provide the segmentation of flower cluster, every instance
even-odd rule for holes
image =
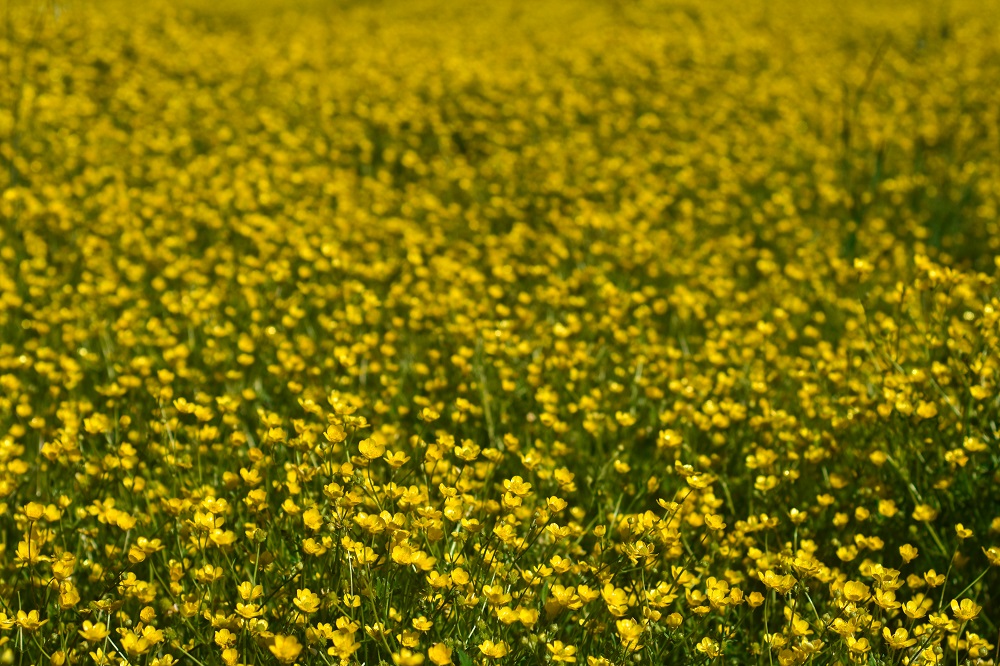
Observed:
[[[771,0],[762,4],[557,1],[325,3],[269,1],[9,4],[0,41],[0,624],[0,662],[130,666],[281,664],[780,664],[995,664],[1000,611],[1000,150],[1000,51],[993,2],[908,3]]]

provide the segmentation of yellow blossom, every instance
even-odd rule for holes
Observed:
[[[294,636],[274,635],[273,644],[268,648],[278,661],[282,663],[292,663],[297,659],[303,648],[303,647]]]
[[[490,658],[499,659],[505,656],[509,653],[509,647],[506,642],[500,641],[495,643],[491,640],[487,639],[480,643],[478,647],[482,654]]]
[[[448,666],[453,663],[452,658],[452,649],[443,643],[436,643],[428,649],[427,655],[436,666]]]
[[[956,619],[962,622],[967,622],[973,619],[979,615],[982,608],[969,599],[962,599],[961,602],[953,599],[950,603],[950,607]]]

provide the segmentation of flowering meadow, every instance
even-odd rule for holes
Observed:
[[[702,0],[371,1],[4,2],[0,38],[0,665],[117,666],[609,664],[997,665],[1000,614],[1000,3],[995,0]]]

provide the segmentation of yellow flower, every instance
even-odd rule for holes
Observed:
[[[956,619],[962,622],[968,622],[978,616],[982,608],[970,599],[962,599],[960,603],[958,600],[952,600],[950,604],[952,612]]]
[[[847,636],[847,643],[850,651],[862,655],[869,651],[871,648],[870,644],[867,638],[863,638],[857,639],[853,636]]]
[[[870,588],[861,582],[855,581],[849,581],[844,584],[843,589],[844,596],[847,600],[855,603],[866,600],[870,595]]]
[[[485,640],[478,646],[480,651],[486,656],[495,659],[503,658],[505,656],[509,653],[509,647],[506,642],[502,641],[495,643],[491,640]]]
[[[930,666],[942,663],[944,654],[940,649],[936,650],[934,648],[928,647],[918,652],[913,657],[911,663]]]
[[[443,643],[436,643],[428,650],[427,654],[431,661],[437,666],[448,666],[453,664],[452,657],[452,649]]]
[[[59,604],[61,609],[68,610],[76,606],[79,602],[81,598],[79,593],[73,582],[69,580],[64,580],[59,587]]]
[[[901,627],[891,633],[887,627],[883,627],[882,632],[883,637],[891,649],[902,649],[916,644],[917,640],[909,637],[906,629]]]
[[[434,421],[440,418],[440,413],[435,410],[428,407],[424,407],[418,414],[418,418],[423,421],[430,422]]]
[[[293,602],[298,609],[304,613],[308,614],[315,613],[319,608],[320,604],[320,600],[319,596],[312,592],[307,588],[297,590],[296,596]]]
[[[326,440],[332,443],[338,443],[343,442],[347,437],[347,433],[341,424],[333,424],[328,427],[323,434]]]
[[[403,542],[394,546],[391,552],[391,557],[394,562],[401,565],[407,565],[413,562],[417,552],[407,543]]]
[[[230,647],[236,642],[236,637],[230,630],[223,628],[215,632],[214,638],[214,642],[221,647],[226,648]]]
[[[721,531],[725,529],[726,525],[721,516],[714,514],[705,515],[705,523],[708,528],[715,531]]]
[[[315,532],[322,528],[324,523],[322,515],[320,511],[314,507],[309,509],[303,513],[303,520],[305,527]]]
[[[572,663],[576,662],[576,655],[577,649],[575,646],[565,645],[562,641],[557,640],[546,644],[546,648],[551,654],[551,658],[553,662]]]
[[[79,635],[86,641],[90,643],[97,643],[102,641],[110,634],[104,622],[93,623],[88,620],[84,620],[82,626],[82,630],[78,631]]]
[[[685,482],[692,488],[697,490],[706,489],[713,481],[715,478],[708,474],[697,474],[686,477]]]
[[[514,477],[503,482],[503,487],[509,492],[519,497],[524,497],[530,494],[532,486],[530,483],[525,483],[521,476],[514,476]]]
[[[701,641],[695,646],[697,651],[705,655],[711,659],[715,659],[721,655],[721,648],[718,642],[708,637],[703,637]]]
[[[898,508],[896,502],[890,499],[884,499],[879,501],[878,506],[878,510],[879,514],[887,518],[893,518],[898,512]]]
[[[918,619],[924,617],[934,605],[934,601],[922,594],[918,594],[914,598],[903,604],[902,610],[910,619]]]
[[[269,648],[272,654],[282,663],[292,663],[297,659],[303,648],[295,636],[275,635],[273,639],[273,643]]]
[[[372,437],[364,439],[359,442],[359,450],[364,457],[369,460],[373,460],[382,456],[385,451],[385,446]]]
[[[237,602],[236,607],[236,613],[246,619],[253,619],[258,617],[263,614],[263,610],[258,604],[245,604]]]
[[[424,655],[418,652],[414,652],[407,648],[403,648],[397,653],[393,653],[392,656],[393,663],[397,666],[420,666],[424,661]]]
[[[23,513],[28,520],[33,522],[41,519],[45,513],[45,506],[42,504],[34,502],[30,502],[23,507]]]
[[[798,580],[790,574],[780,575],[771,570],[764,572],[758,572],[758,577],[764,585],[780,594],[787,594],[796,584]]]
[[[18,610],[15,621],[18,626],[26,631],[31,632],[35,631],[48,622],[48,620],[40,620],[39,613],[37,610],[32,610],[26,613],[22,610]]]
[[[454,454],[461,459],[467,462],[471,462],[478,458],[481,451],[481,448],[471,440],[464,440],[460,446],[455,447]]]
[[[360,648],[360,643],[355,640],[353,631],[346,631],[342,629],[338,629],[337,631],[333,632],[332,645],[327,651],[328,654],[336,656],[343,661],[349,660],[353,654]]]
[[[107,666],[111,664],[118,663],[112,656],[104,652],[102,648],[98,648],[94,651],[89,652],[89,655],[96,666]]]
[[[263,587],[260,585],[253,585],[248,581],[244,581],[238,585],[237,590],[241,598],[245,601],[253,601],[263,596]]]
[[[876,589],[874,596],[874,602],[880,607],[885,610],[894,610],[900,607],[901,604],[897,601],[895,591],[891,590]]]
[[[132,631],[126,631],[121,637],[121,646],[129,656],[134,657],[140,656],[148,652],[155,642],[150,640],[145,636],[141,636]]]
[[[946,574],[938,574],[933,568],[924,573],[924,581],[931,587],[937,587],[943,585],[946,580]]]
[[[564,510],[569,504],[563,499],[557,496],[549,496],[546,501],[546,505],[549,511],[554,513],[558,513]]]
[[[642,624],[631,619],[621,619],[616,621],[616,629],[624,647],[630,652],[634,652],[641,648],[639,641],[642,634],[645,628]]]
[[[624,427],[628,427],[634,425],[637,420],[634,414],[618,411],[615,414],[615,418],[619,425]]]
[[[395,452],[389,452],[385,454],[384,458],[391,468],[397,469],[401,467],[412,459],[402,451],[397,451]]]

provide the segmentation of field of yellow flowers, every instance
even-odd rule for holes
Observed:
[[[1000,3],[995,0],[704,0],[373,1],[51,2],[4,1],[0,48],[0,665],[184,665],[778,664],[997,664],[1000,599]]]

